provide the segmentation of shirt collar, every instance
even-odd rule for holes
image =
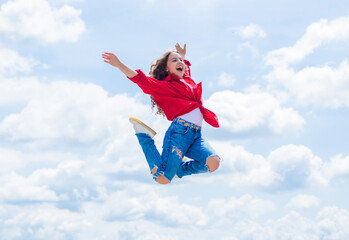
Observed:
[[[179,77],[173,74],[169,74],[168,76],[164,78],[164,81],[171,81],[172,80],[176,81],[180,81]]]

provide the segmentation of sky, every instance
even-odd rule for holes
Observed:
[[[103,239],[138,240],[157,239],[282,240],[286,239],[309,240],[338,240],[349,239],[349,150],[348,146],[349,98],[349,6],[346,0],[284,0],[280,1],[264,0],[229,1],[225,0],[104,0],[98,1],[76,0],[0,0],[0,239],[78,239]],[[148,72],[151,64],[167,50],[173,49],[176,42],[187,45],[187,59],[191,61],[192,79],[203,84],[204,105],[217,114],[221,127],[217,129],[207,124],[203,125],[203,136],[214,148],[223,160],[218,171],[175,179],[168,185],[157,184],[152,179],[145,159],[128,118],[136,117],[150,125],[158,134],[154,139],[160,151],[164,134],[170,122],[152,111],[149,98],[117,69],[103,62],[101,54],[106,51],[115,53],[128,66]]]

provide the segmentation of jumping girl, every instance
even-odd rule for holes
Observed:
[[[220,166],[220,158],[201,136],[201,128],[203,120],[215,127],[219,127],[217,116],[211,111],[205,108],[202,101],[202,83],[197,84],[192,80],[189,66],[191,65],[189,61],[185,60],[186,48],[186,44],[182,47],[177,43],[175,46],[177,51],[168,51],[155,62],[151,67],[148,77],[140,70],[133,70],[120,61],[116,55],[107,52],[102,55],[104,62],[116,67],[141,88],[144,93],[151,95],[152,107],[157,106],[157,113],[165,116],[172,122],[164,137],[162,154],[160,155],[154,143],[153,137],[157,134],[154,130],[136,118],[129,118],[135,130],[136,135],[144,153],[152,174],[155,181],[161,184],[167,184],[176,176],[180,178],[187,175],[214,171]],[[189,157],[190,161],[183,161],[183,157]]]

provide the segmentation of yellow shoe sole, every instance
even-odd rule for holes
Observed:
[[[138,122],[140,124],[152,133],[152,134],[154,137],[157,133],[151,128],[144,123],[138,119],[136,118],[130,117],[129,120],[132,120]]]

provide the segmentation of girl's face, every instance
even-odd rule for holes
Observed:
[[[173,52],[169,55],[167,63],[167,69],[170,74],[174,74],[175,75],[181,79],[183,78],[185,68],[185,64],[182,58],[178,53],[174,52]]]

